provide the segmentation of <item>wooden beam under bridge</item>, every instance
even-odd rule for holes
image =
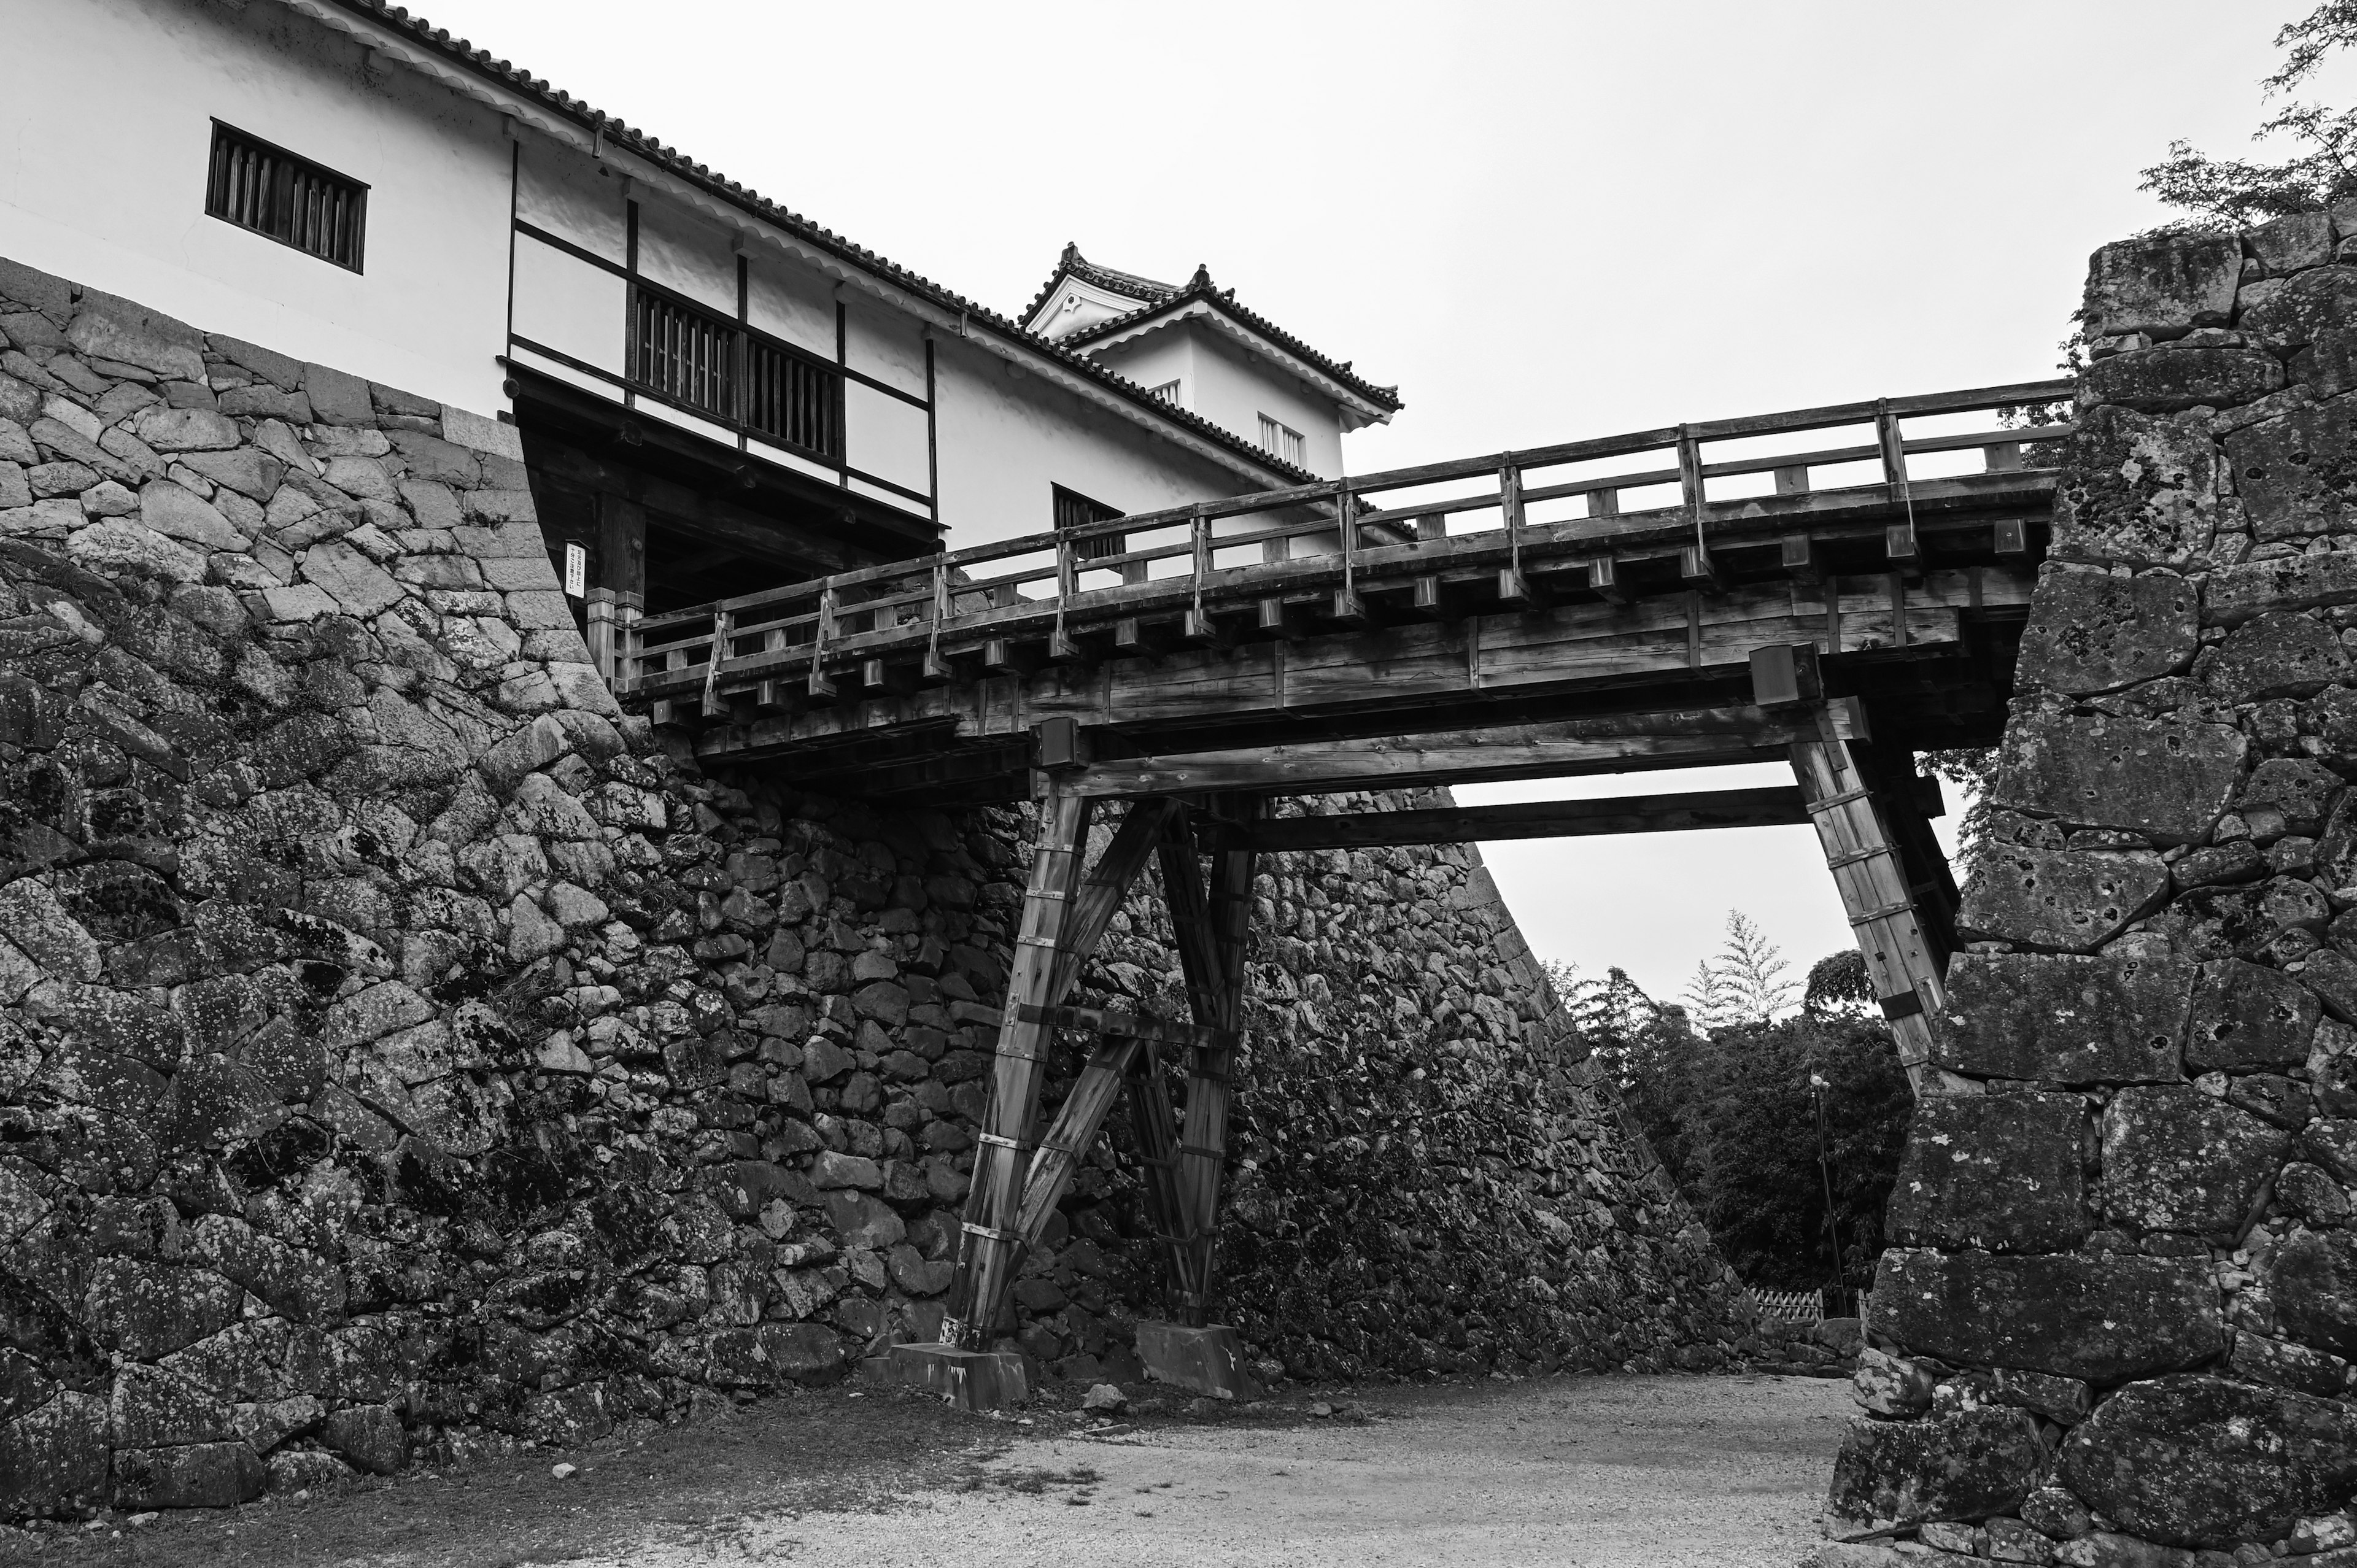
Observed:
[[[1300,794],[1786,759],[1792,745],[1817,738],[1814,719],[1747,705],[1620,714],[1544,724],[1504,725],[1432,734],[1326,741],[1100,761],[1052,771],[1056,792],[1076,798],[1129,798],[1225,791],[1256,794]],[[1863,709],[1853,698],[1827,703],[1827,721],[1839,739],[1869,738]]]
[[[1252,836],[1253,847],[1263,853],[1512,840],[1802,824],[1811,821],[1796,785],[1590,800],[1307,816],[1264,822]]]

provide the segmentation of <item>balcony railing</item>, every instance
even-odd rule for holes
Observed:
[[[633,287],[629,382],[634,389],[719,424],[783,445],[833,465],[844,462],[843,377],[834,366],[641,282]]]

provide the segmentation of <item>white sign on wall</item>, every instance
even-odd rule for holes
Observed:
[[[565,546],[564,569],[564,590],[569,596],[581,597],[586,596],[587,553],[585,546],[579,542],[568,541]]]

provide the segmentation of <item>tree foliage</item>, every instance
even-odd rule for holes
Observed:
[[[1727,921],[1727,939],[1717,958],[1700,961],[1685,998],[1688,1012],[1705,1030],[1766,1022],[1792,1007],[1801,986],[1782,978],[1790,967],[1749,915],[1730,909]]]
[[[2334,110],[2319,104],[2289,102],[2262,124],[2253,140],[2283,137],[2291,156],[2275,162],[2212,157],[2182,139],[2171,142],[2167,159],[2142,171],[2140,187],[2186,216],[2169,227],[2193,230],[2233,230],[2357,198],[2357,110]],[[2357,0],[2327,0],[2305,17],[2278,29],[2274,45],[2286,52],[2281,68],[2261,82],[2264,99],[2280,97],[2308,79],[2330,53],[2357,42]]]
[[[1875,1010],[1862,958],[1848,950],[1811,966],[1800,1011],[1780,1018],[1763,1013],[1702,1028],[1685,1007],[1655,1001],[1617,967],[1598,980],[1552,966],[1555,988],[1576,1032],[1622,1091],[1628,1113],[1738,1273],[1749,1283],[1768,1288],[1810,1288],[1829,1283],[1835,1267],[1819,1165],[1813,1074],[1825,1079],[1826,1127],[1844,1282],[1856,1288],[1867,1283],[1882,1247],[1881,1219],[1911,1112],[1911,1098],[1889,1029]],[[1753,957],[1777,961],[1753,929]],[[1773,971],[1767,983],[1785,984]]]

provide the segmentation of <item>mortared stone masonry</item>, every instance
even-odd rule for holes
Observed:
[[[2357,208],[2284,219],[2245,234],[2154,237],[2097,252],[2085,297],[2091,354],[1993,793],[1996,845],[1969,886],[1934,1058],[1948,1091],[1922,1099],[1893,1197],[1857,1394],[1866,1410],[1842,1446],[1827,1506],[1827,1568],[1925,1568],[1979,1558],[2092,1568],[2226,1568],[2285,1556],[2322,1568],[2357,1566]]]
[[[889,814],[746,777],[709,778],[612,700],[589,661],[544,547],[514,428],[163,318],[135,305],[0,262],[0,1517],[220,1503],[678,1416],[694,1403],[832,1378],[893,1340],[937,1334],[1030,837],[1024,811]],[[1743,1294],[1599,1078],[1555,1027],[1542,976],[1471,850],[1408,849],[1275,856],[1260,878],[1218,1304],[1265,1377],[1710,1365],[1755,1344]],[[1008,1339],[1046,1380],[1132,1376],[1135,1321],[1158,1316],[1158,1264],[1125,1148],[1094,1156],[1018,1284]],[[1184,992],[1149,886],[1086,972],[1084,999],[1175,1011]],[[1067,1041],[1051,1101],[1079,1070]]]

